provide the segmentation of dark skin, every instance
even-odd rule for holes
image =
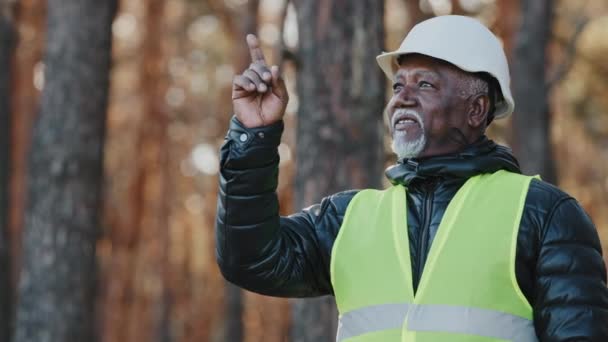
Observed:
[[[434,58],[417,54],[403,56],[400,60],[400,66],[395,75],[395,80],[393,86],[393,95],[387,106],[387,112],[391,134],[397,129],[405,130],[407,134],[393,137],[409,141],[413,141],[419,138],[421,133],[426,135],[426,145],[418,157],[422,158],[458,152],[481,137],[485,131],[488,112],[490,107],[490,100],[486,93],[472,94],[465,94],[462,85],[466,73],[450,64]],[[393,115],[398,108],[410,109],[419,113],[424,125],[424,134],[419,123],[415,122],[393,128],[392,121]]]
[[[252,62],[247,70],[241,74],[235,76],[233,80],[232,93],[233,107],[235,115],[242,124],[249,128],[258,127],[272,124],[281,120],[284,114],[289,98],[284,81],[277,66],[268,66],[256,35],[250,34],[246,38]]]

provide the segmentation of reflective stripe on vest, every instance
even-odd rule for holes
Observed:
[[[350,311],[340,316],[338,323],[337,341],[341,341],[345,339],[376,331],[394,329],[400,329],[407,315],[410,304],[400,304],[392,303],[390,304],[376,305]]]
[[[473,177],[464,184],[448,205],[428,254],[417,292],[413,290],[406,214],[406,188],[395,186],[384,191],[364,190],[351,200],[333,249],[330,269],[333,287],[340,314],[338,341],[369,342],[430,342],[447,340],[461,342],[518,341],[528,342],[537,341],[532,319],[532,309],[518,286],[515,274],[516,241],[526,196],[531,177],[500,171],[494,173]]]
[[[489,337],[511,341],[526,342],[532,342],[537,341],[532,320],[502,312],[484,309],[443,305],[432,305],[396,304],[375,305],[351,311],[341,316],[339,320],[337,339],[339,341],[368,333],[384,330],[400,329],[407,316],[407,325],[409,331],[427,331],[457,333]]]

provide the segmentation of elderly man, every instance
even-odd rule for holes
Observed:
[[[249,290],[272,296],[304,297],[334,294],[340,314],[338,341],[608,341],[608,293],[600,243],[594,225],[574,198],[537,178],[521,175],[516,161],[508,149],[485,138],[484,131],[494,118],[506,117],[515,106],[509,88],[509,73],[506,58],[497,38],[475,19],[457,16],[445,16],[427,20],[414,27],[397,51],[378,55],[378,63],[393,83],[393,95],[385,110],[398,163],[385,172],[393,185],[386,190],[353,190],[329,196],[320,203],[288,217],[279,217],[276,193],[278,162],[277,148],[283,128],[281,120],[289,97],[276,65],[269,70],[254,35],[247,38],[253,62],[243,74],[234,78],[233,92],[234,116],[221,153],[221,173],[217,220],[217,259],[225,278]]]

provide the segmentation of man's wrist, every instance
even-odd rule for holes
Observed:
[[[258,146],[262,145],[270,147],[279,145],[281,140],[282,133],[284,129],[284,124],[282,120],[273,123],[269,125],[252,128],[247,128],[240,122],[236,116],[233,116],[231,120],[229,129],[226,136],[242,149],[252,146]]]

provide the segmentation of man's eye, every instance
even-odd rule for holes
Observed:
[[[422,88],[431,88],[434,86],[430,83],[425,81],[420,81],[419,83],[419,87]]]
[[[393,88],[392,86],[394,92],[396,92],[402,89],[403,85],[404,84],[398,83],[393,84]]]

